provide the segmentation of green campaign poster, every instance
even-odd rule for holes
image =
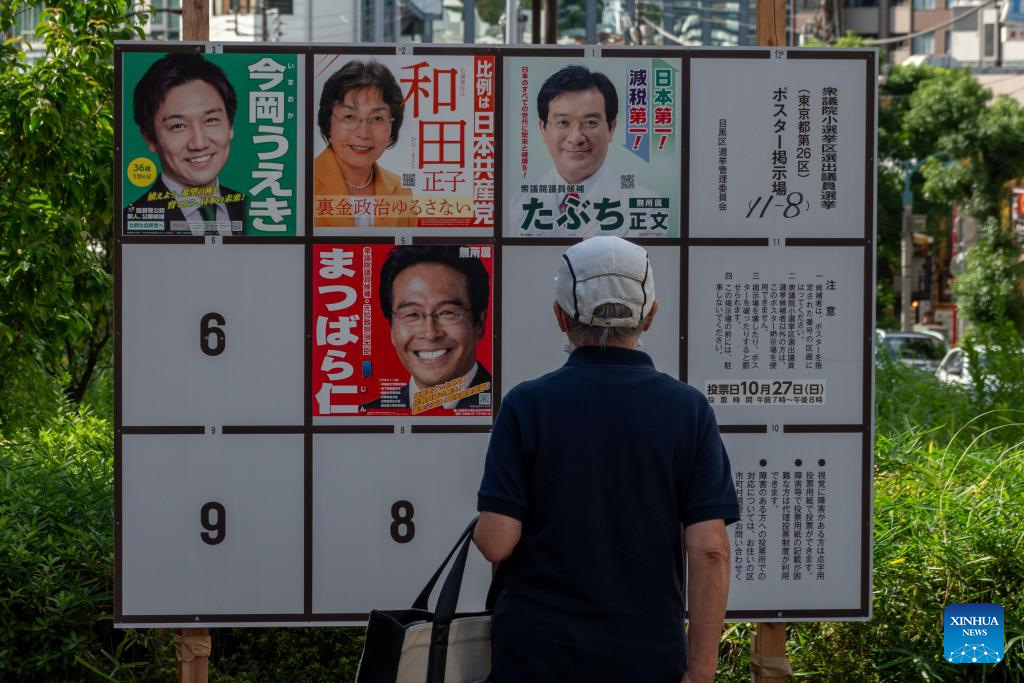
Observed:
[[[293,236],[301,233],[304,188],[300,188],[303,148],[298,126],[303,117],[301,56],[296,54],[248,52],[221,53],[124,51],[122,55],[122,186],[123,235],[200,235]]]

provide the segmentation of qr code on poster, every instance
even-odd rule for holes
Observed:
[[[620,175],[620,189],[635,189],[635,182],[633,174],[629,174],[625,175]]]
[[[402,187],[407,188],[415,188],[416,184],[416,173],[402,173]]]

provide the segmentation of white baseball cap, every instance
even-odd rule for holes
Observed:
[[[591,326],[614,327],[639,327],[650,311],[655,299],[653,275],[646,249],[620,238],[612,236],[595,236],[575,244],[568,248],[564,254],[556,277],[556,300],[561,308],[577,321]],[[610,319],[593,317],[594,308],[606,303],[618,303],[627,306],[632,312],[631,317]]]

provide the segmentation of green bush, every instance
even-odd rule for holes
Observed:
[[[3,608],[0,612],[0,677],[22,680],[77,680],[86,674],[75,658],[111,646],[110,621],[113,554],[111,509],[112,457],[112,430],[109,422],[84,414],[63,411],[38,431],[21,430],[0,441],[0,553],[3,567],[0,584]]]
[[[213,631],[213,649],[210,660],[210,682],[215,683],[247,683],[253,681],[302,681],[306,683],[332,683],[354,680],[363,645],[363,628],[239,629]]]

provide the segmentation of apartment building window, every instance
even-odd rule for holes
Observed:
[[[912,6],[914,10],[932,10],[936,9],[936,4],[935,0],[913,0]]]
[[[844,0],[844,7],[851,8],[864,8],[879,7],[879,0]]]
[[[986,23],[984,26],[984,36],[983,55],[986,57],[995,57],[995,25],[991,23]]]
[[[294,14],[294,0],[212,0],[211,5],[213,14],[232,14],[236,11],[240,14],[251,14],[260,12],[264,9],[277,9],[280,14]]]
[[[13,28],[14,34],[22,36],[29,40],[33,40],[36,28],[39,22],[43,8],[42,4],[31,7],[23,7],[15,12],[15,23]]]
[[[911,50],[913,54],[925,55],[934,53],[934,33],[929,33],[913,38]]]

